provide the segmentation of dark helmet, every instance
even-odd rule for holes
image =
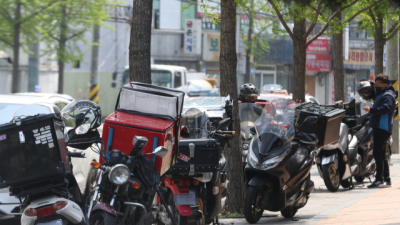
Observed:
[[[374,92],[374,82],[366,80],[361,80],[358,85],[357,90],[358,93],[363,99],[368,100],[372,99]]]
[[[246,83],[242,85],[240,89],[240,96],[241,101],[248,102],[254,102],[257,100],[258,92],[257,88],[252,84],[250,83]]]

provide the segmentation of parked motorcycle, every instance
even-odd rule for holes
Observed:
[[[20,145],[12,145],[17,148],[1,146],[0,148],[11,152],[20,159],[11,164],[5,162],[1,162],[1,175],[3,179],[3,184],[11,186],[10,190],[12,194],[20,198],[22,214],[21,221],[22,225],[45,224],[86,224],[87,220],[83,211],[84,207],[84,201],[72,171],[71,157],[85,158],[85,153],[68,152],[66,145],[70,146],[68,141],[85,140],[85,144],[81,143],[73,147],[80,149],[85,149],[92,144],[93,139],[99,138],[98,132],[91,132],[87,135],[88,130],[96,128],[100,125],[101,112],[99,107],[94,103],[88,101],[83,105],[74,101],[69,104],[78,104],[83,112],[75,111],[80,118],[74,121],[75,129],[70,130],[68,134],[64,136],[65,124],[59,110],[55,105],[47,104],[33,104],[22,108],[15,113],[13,122],[0,128],[1,132],[8,130],[5,135],[11,137],[19,137]],[[6,156],[2,154],[5,158],[9,157],[14,158],[10,155]]]
[[[206,113],[196,108],[190,108],[182,116],[182,124],[181,139],[179,145],[179,154],[177,162],[167,173],[167,176],[161,181],[161,188],[169,190],[165,194],[168,203],[168,207],[171,208],[178,224],[208,224],[214,221],[218,221],[217,216],[226,208],[228,200],[228,193],[227,189],[229,181],[226,178],[226,160],[222,152],[225,147],[227,140],[231,138],[234,132],[225,130],[230,126],[231,118],[226,118],[219,121],[217,127],[214,127],[209,119]],[[172,224],[162,205],[158,205],[153,210],[154,217],[160,224]],[[229,100],[225,106],[226,111],[231,110],[231,103]]]
[[[261,116],[255,121],[255,127],[251,129],[253,137],[250,143],[247,164],[245,168],[246,188],[246,193],[244,209],[245,219],[250,223],[257,223],[261,217],[264,210],[273,211],[280,211],[285,218],[290,218],[293,220],[299,220],[294,217],[298,209],[302,208],[308,201],[309,195],[314,188],[314,184],[310,177],[310,171],[313,164],[314,155],[318,152],[318,139],[313,135],[295,131],[302,128],[305,125],[313,125],[318,121],[318,117],[314,116],[308,116],[298,125],[298,119],[296,115],[296,102],[290,100],[282,102],[281,109],[273,116],[265,110],[256,106],[252,109]]]
[[[339,136],[339,141],[336,143],[327,145],[321,150],[319,155],[316,158],[317,167],[321,177],[324,179],[324,182],[329,191],[336,192],[340,185],[344,188],[354,189],[354,185],[352,179],[353,175],[357,182],[362,182],[365,178],[374,174],[376,168],[375,161],[373,157],[373,143],[372,130],[369,126],[369,113],[361,114],[362,103],[354,99],[347,103],[343,104],[341,101],[336,103],[336,106],[345,109],[345,115],[342,119]],[[391,137],[387,143],[386,149],[388,158],[390,159],[391,151]]]

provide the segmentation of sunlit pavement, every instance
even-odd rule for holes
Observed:
[[[319,175],[316,166],[312,167],[311,178],[315,182],[315,187],[306,206],[297,212],[296,217],[300,218],[300,221],[295,222],[281,216],[279,212],[271,212],[265,211],[266,214],[275,217],[263,217],[257,224],[305,224],[309,225],[314,224],[344,224],[348,225],[361,224],[385,224],[389,225],[400,224],[400,154],[392,155],[392,165],[390,169],[393,187],[389,188],[368,189],[367,187],[370,183],[367,177],[363,183],[355,183],[356,187],[352,190],[341,188],[335,193],[329,192],[326,188],[322,179]],[[226,225],[230,224],[241,225],[248,224],[244,218],[234,218],[230,219],[220,219],[220,222]]]

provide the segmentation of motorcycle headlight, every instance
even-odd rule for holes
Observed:
[[[291,148],[286,149],[283,153],[278,156],[272,158],[263,162],[261,165],[261,169],[264,170],[273,168],[279,164],[289,153],[290,155],[291,149]]]
[[[254,168],[255,168],[259,167],[259,163],[258,159],[255,154],[251,148],[250,146],[250,149],[247,156],[248,159],[247,160],[251,167],[252,166]],[[252,146],[252,142],[251,141],[250,145],[251,147]]]
[[[249,148],[249,144],[243,144],[242,146],[243,150],[248,150]]]
[[[130,176],[130,172],[128,167],[125,165],[121,164],[117,164],[111,168],[109,172],[108,177],[111,183],[118,186],[122,185],[128,182]]]

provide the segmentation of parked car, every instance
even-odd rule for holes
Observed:
[[[15,112],[20,108],[27,105],[41,102],[54,104],[62,109],[74,99],[71,96],[65,95],[41,93],[17,93],[19,94],[7,95],[0,95],[0,124],[6,123],[11,121]],[[86,158],[72,158],[73,168],[73,172],[75,176],[82,194],[87,195],[94,186],[96,171],[89,164],[94,160],[99,161],[99,155],[90,150],[84,151],[86,155]],[[3,219],[9,219],[14,216],[19,216],[19,202],[18,198],[10,196],[7,189],[2,189],[0,192],[0,224]],[[67,128],[65,132],[74,127],[73,124],[66,124]],[[70,151],[74,152],[81,151],[77,149],[69,148]]]

